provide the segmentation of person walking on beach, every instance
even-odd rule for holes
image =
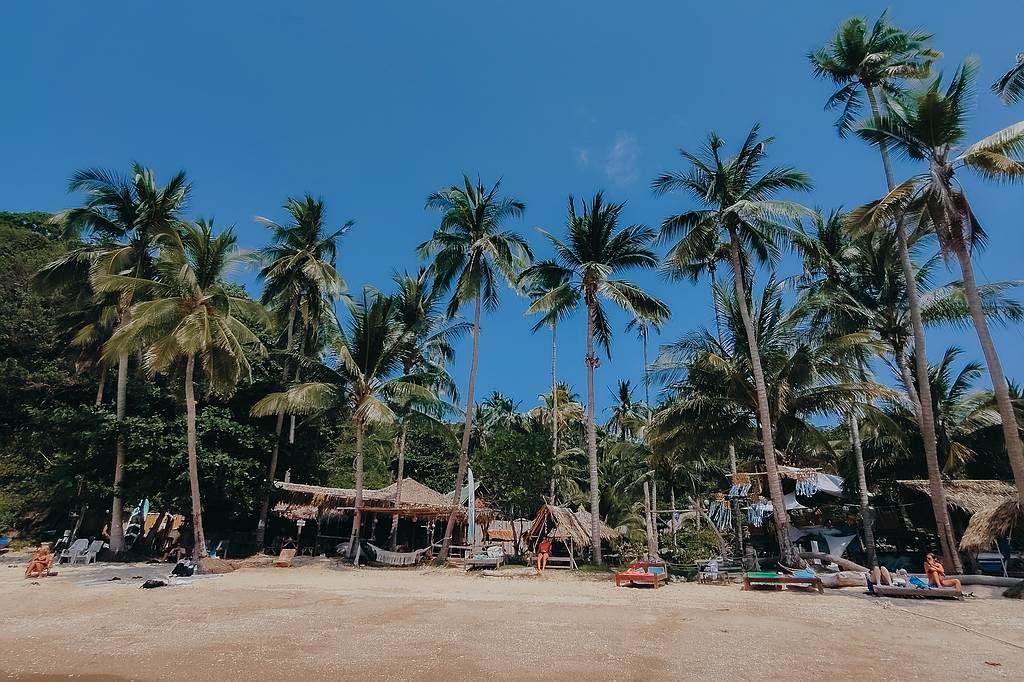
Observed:
[[[551,549],[551,539],[546,537],[539,542],[537,551],[536,564],[538,572],[542,572],[546,569]]]

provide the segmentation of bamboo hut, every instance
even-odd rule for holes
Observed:
[[[429,546],[435,539],[435,530],[443,525],[452,510],[452,498],[441,493],[411,478],[405,478],[402,483],[401,500],[396,501],[397,483],[378,489],[364,489],[362,499],[362,523],[359,536],[381,546],[386,546],[393,518],[398,517],[398,543],[406,548],[416,549]],[[290,522],[302,521],[306,524],[315,524],[316,537],[313,552],[319,552],[322,547],[331,547],[349,539],[355,507],[355,490],[350,488],[336,488],[275,481],[276,502],[273,509],[276,516]],[[460,504],[455,510],[460,526],[465,529],[466,511]],[[477,515],[487,518],[491,511],[477,504]]]
[[[581,507],[574,512],[564,507],[560,507],[550,504],[546,504],[541,507],[528,531],[524,534],[524,541],[533,547],[542,537],[547,537],[556,543],[560,543],[568,553],[568,566],[576,568],[576,557],[585,555],[591,549],[591,514]],[[609,544],[618,537],[618,532],[599,520],[599,532],[601,541]],[[552,563],[559,563],[557,556],[552,556]]]

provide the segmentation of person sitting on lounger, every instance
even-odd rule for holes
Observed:
[[[34,578],[47,576],[53,560],[53,556],[50,552],[48,546],[44,545],[31,558],[26,569],[25,574],[25,578]]]
[[[536,560],[536,564],[538,572],[542,572],[546,569],[551,550],[551,538],[543,538],[538,545]]]
[[[924,569],[930,586],[937,587],[953,587],[960,591],[962,585],[958,579],[946,579],[944,568],[940,561],[936,558],[934,554],[930,553],[926,555]]]

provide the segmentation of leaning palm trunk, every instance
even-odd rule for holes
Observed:
[[[931,499],[941,551],[954,573],[962,573],[962,566],[953,529],[949,519],[947,504],[938,461],[937,442],[925,344],[925,336],[916,278],[910,256],[906,233],[901,219],[895,225],[899,252],[906,286],[914,340],[914,351],[918,382],[917,391],[919,409],[918,420],[924,444],[925,456]],[[896,184],[887,147],[883,142],[879,146],[888,189],[891,193]],[[866,88],[873,116],[878,118],[881,112],[874,88]]]
[[[194,543],[193,552],[193,559],[197,562],[206,555],[206,547],[202,519],[201,502],[197,459],[196,404],[193,379],[195,364],[195,355],[189,355],[186,363],[185,380],[185,392],[187,427],[187,443],[189,478],[190,486]]]
[[[851,411],[849,416],[850,422],[852,447],[858,480],[859,500],[864,537],[864,547],[869,568],[873,568],[878,566],[877,556],[873,531],[873,513],[870,506],[859,427],[858,415]]]
[[[730,249],[734,274],[735,291],[742,320],[747,338],[752,370],[757,396],[759,418],[761,429],[761,437],[770,497],[773,505],[773,519],[780,551],[780,562],[790,566],[800,566],[804,565],[792,542],[789,533],[789,518],[787,513],[774,449],[772,425],[761,359],[743,282],[743,269],[738,238],[734,227],[729,227]]]
[[[257,530],[256,539],[257,546],[263,546],[269,514],[271,492],[279,459],[281,436],[283,429],[285,415],[282,411],[277,414],[275,429],[275,435],[268,472],[267,486],[264,490]],[[287,330],[287,350],[291,352],[294,331],[294,327],[298,306],[298,296],[293,297]],[[283,378],[286,383],[288,379],[287,361],[283,369]]]
[[[973,265],[970,254],[965,246],[961,244],[955,250],[961,268],[966,296],[970,312],[988,368],[999,413],[1008,456],[1016,485],[1019,500],[1024,506],[1024,455],[1017,422],[1006,379],[1002,369],[1000,360],[991,337],[973,271]]]
[[[481,299],[478,292],[475,302],[474,317],[472,336],[472,355],[467,395],[467,404],[463,435],[461,441],[459,462],[452,502],[452,506],[447,523],[441,549],[439,553],[439,561],[443,562],[447,560],[452,540],[455,524],[461,501],[461,495],[468,466],[468,456],[474,413],[474,404],[475,386],[478,363],[481,309]]]
[[[587,434],[590,492],[591,530],[592,556],[593,562],[598,565],[603,564],[600,530],[600,498],[595,411],[594,371],[598,363],[594,350],[594,317],[595,293],[588,289],[586,293],[587,317],[587,357],[586,355],[588,394],[587,421]]]
[[[656,552],[659,550],[659,543],[657,519],[657,512],[658,504],[656,479],[653,471],[652,470],[651,483],[651,506],[650,511],[651,523],[653,531],[654,545]]]
[[[397,510],[401,501],[401,496],[404,473],[405,455],[408,426],[407,422],[403,421],[399,438],[398,451],[397,477],[395,495],[393,504],[397,508],[392,518],[392,523],[390,543],[392,551],[397,550],[397,541],[399,518],[399,513]]]

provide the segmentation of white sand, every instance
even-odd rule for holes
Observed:
[[[22,564],[6,557],[0,568],[0,677],[41,680],[72,675],[92,679],[383,679],[402,680],[561,679],[703,679],[726,680],[807,679],[879,680],[1024,679],[1024,650],[922,616],[950,620],[1024,647],[1024,602],[999,598],[993,588],[972,588],[980,598],[963,602],[878,600],[855,589],[825,591],[825,595],[795,592],[742,592],[738,586],[669,585],[662,588],[616,588],[611,580],[552,571],[540,578],[500,578],[433,568],[397,570],[354,569],[315,559],[293,569],[250,568],[153,590],[142,590],[132,576],[165,576],[170,566],[60,567],[60,575],[33,582],[22,578]],[[103,582],[114,573],[124,578],[117,582]]]

